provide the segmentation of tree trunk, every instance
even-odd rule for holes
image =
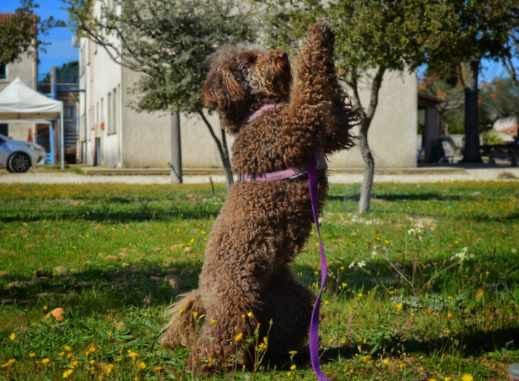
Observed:
[[[227,187],[230,188],[234,183],[234,178],[232,169],[230,156],[228,146],[225,130],[221,127],[221,138],[224,155],[223,154],[222,160],[226,181]]]
[[[180,115],[179,111],[171,113],[172,122],[171,123],[171,160],[170,164],[171,172],[171,179],[172,183],[176,183],[181,184],[183,181],[182,158],[181,147],[181,136]]]
[[[202,119],[208,130],[213,140],[217,147],[223,166],[226,179],[226,183],[228,190],[233,186],[234,180],[230,159],[226,136],[225,137],[225,132],[221,128],[221,139],[217,136],[215,132],[213,127],[201,109],[198,113]]]
[[[463,154],[463,162],[468,163],[481,163],[479,133],[479,110],[478,99],[479,95],[478,82],[480,60],[470,62],[471,77],[469,83],[466,84],[464,92],[465,93],[464,124],[465,142]]]
[[[369,104],[367,108],[363,107],[359,90],[358,75],[355,69],[352,70],[352,76],[349,84],[353,92],[353,97],[356,104],[360,111],[360,129],[359,146],[362,158],[365,164],[358,208],[359,215],[369,211],[372,190],[374,181],[375,161],[369,145],[368,136],[369,129],[377,108],[379,100],[379,94],[383,79],[386,70],[384,66],[379,66],[376,71],[371,84]]]
[[[358,209],[359,215],[368,212],[370,207],[371,194],[373,186],[374,177],[375,163],[369,144],[368,140],[369,124],[363,120],[360,130],[359,148],[365,165],[362,184],[361,187]]]

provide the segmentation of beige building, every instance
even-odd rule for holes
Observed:
[[[28,86],[36,90],[37,84],[37,54],[34,52],[27,52],[21,56],[18,60],[8,63],[0,63],[0,92],[14,80],[18,77]],[[27,140],[30,134],[34,134],[34,123],[7,121],[0,120],[0,134],[12,137],[13,139]],[[0,14],[0,23],[9,18],[10,14]]]
[[[138,79],[138,74],[120,66],[113,61],[102,47],[98,47],[90,40],[82,38],[80,42],[80,88],[87,90],[80,96],[80,122],[79,143],[80,161],[88,164],[109,167],[140,168],[163,168],[167,167],[171,157],[172,138],[171,134],[172,116],[166,113],[138,113],[130,107],[131,99],[130,91],[134,82]],[[377,167],[415,167],[417,160],[417,82],[415,73],[389,72],[385,76],[380,95],[380,101],[371,129],[370,136]],[[182,115],[181,120],[182,157],[184,169],[215,169],[221,167],[221,161],[215,145],[203,122],[196,116]],[[343,169],[363,166],[358,148],[346,152],[339,153],[330,158],[331,169]],[[365,83],[361,96],[367,101],[368,96],[369,80]],[[217,118],[213,115],[210,120],[217,126]]]

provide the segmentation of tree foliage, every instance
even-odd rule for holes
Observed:
[[[51,17],[42,19],[35,14],[35,10],[40,6],[32,0],[20,0],[20,5],[15,12],[0,23],[0,63],[9,63],[15,61],[24,53],[32,48],[35,50],[46,44],[38,37],[44,34],[52,27],[63,27],[64,23]]]
[[[432,34],[425,42],[427,53],[428,63],[438,72],[447,70],[450,74],[455,70],[457,79],[463,84],[465,96],[464,111],[464,129],[465,135],[464,162],[480,162],[479,143],[479,77],[482,59],[505,60],[513,55],[513,45],[510,43],[512,36],[516,35],[519,28],[519,3],[515,0],[440,0],[434,7],[434,17],[430,20],[436,22],[442,27],[436,33]]]
[[[134,71],[142,74],[133,90],[140,95],[135,106],[140,110],[151,111],[164,110],[185,112],[199,115],[207,127],[219,151],[225,169],[230,172],[230,160],[224,133],[217,134],[207,117],[203,109],[200,97],[201,87],[208,71],[208,58],[219,46],[254,40],[254,35],[246,16],[240,9],[239,2],[232,0],[116,0],[102,4],[95,10],[93,0],[66,0],[71,14],[81,34],[103,47],[114,61]]]

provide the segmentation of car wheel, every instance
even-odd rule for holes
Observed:
[[[26,172],[30,169],[31,165],[30,157],[26,154],[22,152],[16,152],[9,157],[7,164],[7,168],[9,172],[14,173],[22,173]]]

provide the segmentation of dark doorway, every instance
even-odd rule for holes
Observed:
[[[95,149],[94,162],[94,166],[98,166],[101,165],[102,158],[101,145],[101,139],[100,137],[96,137],[95,140]]]
[[[0,123],[0,134],[1,134],[7,137],[8,135],[8,124],[2,123]]]

